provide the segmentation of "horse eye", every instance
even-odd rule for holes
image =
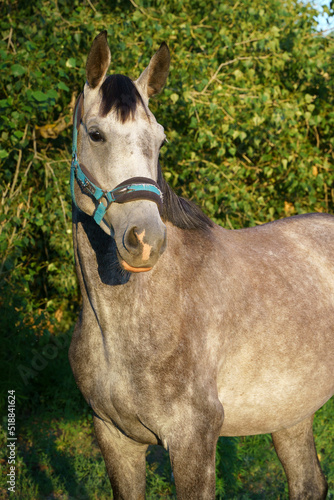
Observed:
[[[91,131],[93,132],[89,132],[89,136],[92,141],[95,142],[102,142],[104,141],[104,137],[102,135],[99,131]]]

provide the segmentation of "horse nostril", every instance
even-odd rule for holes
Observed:
[[[134,249],[138,247],[139,242],[136,230],[138,228],[134,227],[132,229],[128,231],[126,240],[127,246],[131,247]]]

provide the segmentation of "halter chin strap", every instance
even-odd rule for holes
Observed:
[[[143,177],[137,177],[131,178],[119,184],[112,190],[108,191],[103,189],[98,182],[90,173],[84,165],[80,165],[77,156],[77,141],[78,131],[80,124],[83,105],[83,91],[77,101],[74,112],[73,125],[72,160],[71,167],[70,184],[72,200],[77,208],[79,208],[76,202],[74,186],[76,180],[84,192],[92,196],[98,203],[93,216],[95,221],[99,226],[108,209],[113,202],[120,203],[124,203],[137,200],[145,200],[154,201],[161,212],[163,199],[162,193],[157,183],[151,179]]]

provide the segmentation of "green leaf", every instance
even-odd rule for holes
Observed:
[[[70,58],[66,61],[66,67],[71,68],[75,68],[76,66],[76,59],[72,57]]]
[[[5,108],[11,105],[10,104],[10,103],[8,99],[1,99],[0,102],[0,108]]]
[[[24,136],[24,133],[23,132],[18,130],[19,131],[15,131],[13,135],[17,138],[20,139]]]
[[[9,154],[6,150],[0,149],[0,159],[2,159],[7,158]]]
[[[32,94],[33,98],[39,102],[44,102],[48,100],[48,95],[44,93],[39,90],[35,91],[32,91]]]
[[[313,100],[314,102],[314,100],[316,96],[313,96],[309,94],[305,94],[305,102],[307,103],[311,103]]]
[[[21,76],[26,72],[26,68],[25,68],[19,64],[15,64],[11,66],[11,71],[14,77],[15,76]]]
[[[52,99],[56,99],[58,98],[58,94],[56,90],[52,89],[51,89],[47,91],[47,97]]]
[[[60,89],[65,91],[69,91],[70,90],[68,86],[63,82],[59,82],[57,86],[59,90]]]

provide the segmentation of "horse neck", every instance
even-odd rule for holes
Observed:
[[[190,292],[190,288],[196,292],[196,296],[214,295],[217,288],[217,274],[213,261],[214,253],[214,236],[212,232],[207,233],[197,230],[184,230],[167,223],[167,248],[152,271],[136,274],[124,273],[115,262],[117,258],[115,241],[104,233],[91,218],[81,216],[78,221],[74,221],[74,238],[76,257],[77,273],[83,299],[83,316],[86,327],[76,333],[90,345],[102,345],[108,356],[121,356],[128,351],[129,345],[134,346],[134,352],[140,352],[141,359],[151,353],[152,344],[162,356],[184,341],[186,346],[187,341],[184,337],[187,331],[182,324],[185,304],[189,305],[186,299]],[[194,301],[192,310],[187,311],[188,317],[193,318],[198,322],[197,312],[204,322],[207,313],[205,303]]]

